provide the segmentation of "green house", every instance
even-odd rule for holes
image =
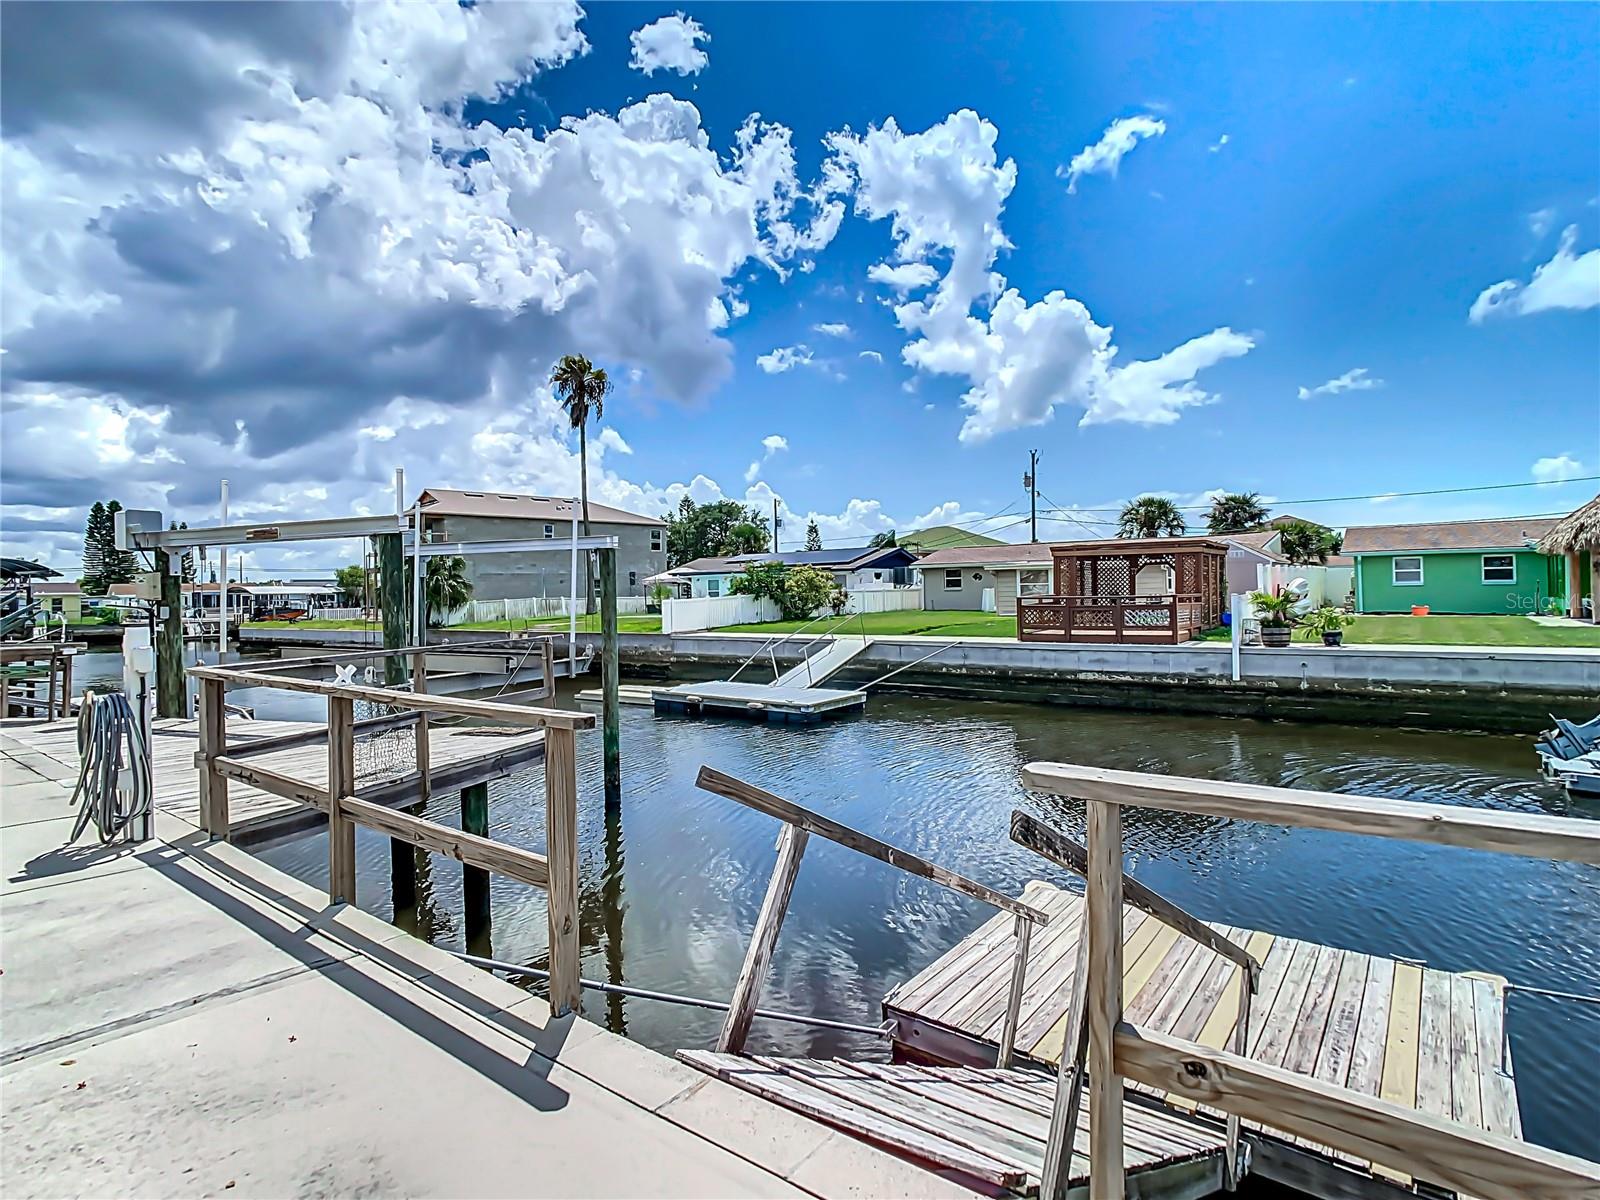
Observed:
[[[1530,614],[1546,612],[1552,599],[1566,607],[1566,567],[1562,557],[1540,553],[1534,545],[1558,523],[1552,518],[1509,518],[1401,525],[1353,527],[1346,532],[1342,551],[1355,559],[1355,594],[1358,613],[1408,613],[1416,605],[1441,614]]]

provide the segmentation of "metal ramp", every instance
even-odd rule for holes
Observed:
[[[781,674],[773,682],[773,686],[781,688],[818,688],[868,648],[871,639],[861,635],[839,635],[818,653],[807,656],[801,663]]]
[[[909,1158],[1016,1193],[1031,1194],[1039,1190],[1055,1089],[1053,1077],[1032,1071],[936,1067],[836,1060],[758,1056],[679,1050],[679,1059],[735,1086]],[[1138,1195],[1175,1200],[1212,1194],[1222,1187],[1226,1136],[1219,1122],[1207,1122],[1131,1102],[1125,1112],[1124,1170],[1139,1183]],[[1081,1187],[1089,1178],[1089,1104],[1083,1099],[1074,1135],[1068,1186]]]

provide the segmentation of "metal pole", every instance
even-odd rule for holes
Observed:
[[[621,802],[619,680],[619,645],[617,611],[617,550],[605,549],[597,552],[601,593],[603,740],[603,767],[605,803],[608,810],[619,807]]]
[[[420,504],[412,507],[413,543],[414,554],[413,565],[413,645],[427,645],[427,630],[423,598],[423,579],[424,563],[421,551],[423,530],[420,514]]]
[[[578,548],[578,530],[579,500],[575,497],[572,502],[571,519],[571,543],[569,577],[569,678],[576,679],[577,592]]]
[[[1245,597],[1240,594],[1233,594],[1230,598],[1231,613],[1230,620],[1232,681],[1239,682],[1241,678],[1241,651],[1244,628]]]
[[[227,587],[228,553],[226,546],[220,546],[219,551],[218,587],[219,613],[218,660],[220,665],[226,652],[227,623],[226,600]],[[229,483],[228,479],[222,479],[220,497],[220,525],[225,527],[228,523]]]
[[[779,502],[775,496],[773,503],[772,549],[775,555],[780,553],[779,529],[780,525]]]

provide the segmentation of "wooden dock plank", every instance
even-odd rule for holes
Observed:
[[[1452,974],[1349,950],[1215,923],[1211,927],[1246,946],[1261,964],[1252,1010],[1250,1056],[1260,1061],[1478,1128],[1521,1136],[1514,1075],[1500,1069],[1505,998],[1494,977]],[[1237,1020],[1242,988],[1238,970],[1155,917],[1124,921],[1124,1008],[1128,1021],[1216,1048],[1226,1047]],[[1063,1006],[1080,926],[1081,895],[1032,883],[1024,893],[1029,903],[1065,916],[1040,960],[1030,955],[1024,1010],[1048,1022],[1034,1040],[1019,1036],[1018,1051],[1036,1062],[1057,1063],[1065,1028]],[[981,928],[913,978],[934,1008],[940,1005],[939,979],[960,989],[967,1002],[949,1028],[971,1041],[973,1055],[960,1061],[978,1064],[997,1033],[995,999],[1011,966],[1004,947],[988,942]],[[925,1016],[925,1012],[905,1003],[912,990],[904,984],[885,1002],[890,1015]],[[1289,1138],[1304,1151],[1366,1170],[1361,1161]],[[1191,1106],[1154,1089],[1138,1087],[1136,1091],[1162,1100],[1184,1119]],[[1034,1099],[1037,1118],[1049,1115],[1049,1090]],[[1006,1081],[1012,1100],[1023,1102],[1024,1085]],[[1370,1171],[1407,1184],[1411,1181],[1375,1164]],[[1009,923],[996,922],[995,939],[1009,942]],[[939,1051],[963,1054],[958,1036]]]

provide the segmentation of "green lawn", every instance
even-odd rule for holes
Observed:
[[[744,633],[789,633],[805,627],[806,633],[819,634],[830,631],[841,634],[865,634],[875,636],[1016,637],[1016,618],[980,612],[964,611],[895,611],[813,622],[785,621],[723,627],[715,632]]]
[[[1416,617],[1404,615],[1366,615],[1357,617],[1354,624],[1345,630],[1345,644],[1390,645],[1416,644],[1458,646],[1560,647],[1564,646],[1600,648],[1600,627],[1566,627],[1541,625],[1523,616],[1435,615]],[[1203,634],[1201,640],[1226,642],[1230,636],[1224,627]],[[1296,644],[1307,640],[1298,631],[1294,640]]]

